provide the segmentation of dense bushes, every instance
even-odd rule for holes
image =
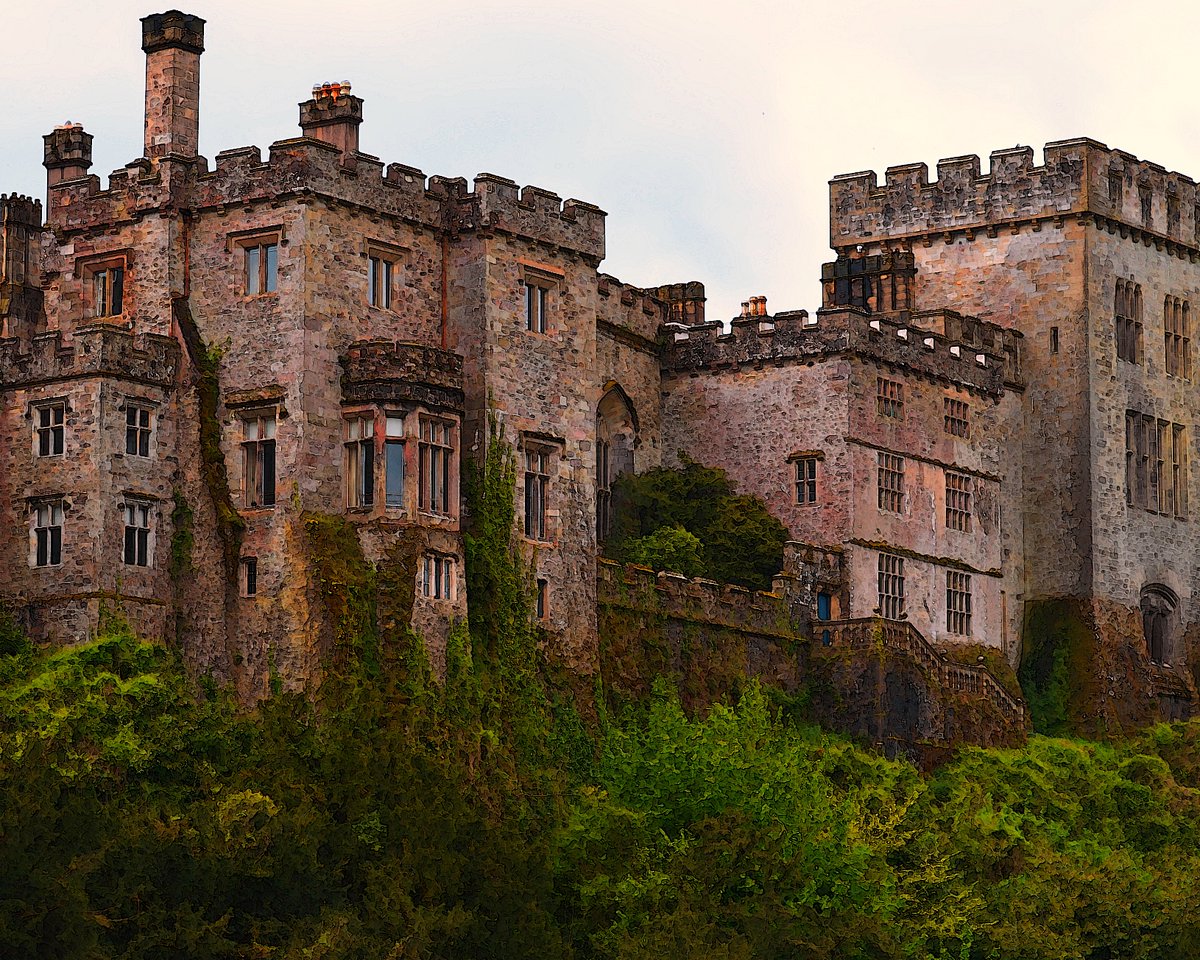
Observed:
[[[769,591],[773,576],[781,570],[787,531],[758,498],[738,494],[725,472],[682,457],[677,469],[663,468],[620,477],[614,488],[614,525],[605,552],[615,560],[645,563],[654,567]]]
[[[929,777],[779,714],[757,686],[703,718],[689,717],[662,684],[642,709],[611,716],[601,695],[588,724],[549,680],[529,621],[523,571],[506,539],[513,470],[501,443],[486,467],[468,480],[479,521],[467,559],[473,599],[490,583],[489,619],[454,635],[444,684],[430,683],[418,646],[372,667],[350,657],[322,688],[320,704],[280,694],[249,716],[218,694],[200,697],[170,652],[137,639],[117,620],[93,643],[49,654],[35,652],[0,621],[0,939],[6,956],[114,958],[638,958],[976,958],[1152,960],[1200,955],[1200,724],[1157,727],[1128,742],[1108,745],[1035,737],[1021,750],[968,749]],[[394,646],[407,638],[380,631],[379,642]]]

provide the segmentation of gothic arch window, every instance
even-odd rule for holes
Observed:
[[[637,442],[638,426],[636,412],[628,396],[620,386],[614,383],[609,385],[597,408],[596,423],[596,528],[598,542],[605,541],[612,529],[612,485],[622,473],[631,473],[635,471],[634,453]]]
[[[1140,604],[1144,637],[1150,661],[1157,663],[1169,663],[1172,657],[1172,649],[1175,629],[1178,618],[1178,599],[1175,593],[1163,585],[1155,584],[1147,586],[1142,590]]]

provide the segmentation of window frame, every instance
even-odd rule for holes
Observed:
[[[972,576],[968,573],[956,570],[946,570],[946,632],[952,636],[969,637],[973,636],[973,591]]]
[[[945,483],[945,524],[948,531],[972,533],[973,522],[974,478],[968,473],[946,469],[944,473]]]
[[[429,551],[423,555],[418,588],[419,595],[427,600],[451,603],[455,602],[457,591],[457,557],[453,555]]]
[[[960,439],[969,440],[971,435],[970,403],[957,397],[943,396],[943,421],[944,433]]]
[[[522,446],[523,531],[525,539],[540,543],[553,543],[553,532],[549,516],[549,499],[555,450],[549,446],[533,443],[527,443]]]
[[[906,613],[904,557],[895,554],[879,552],[877,565],[878,577],[878,604],[879,616],[884,619],[899,620]]]
[[[65,446],[67,402],[65,398],[53,398],[34,402],[30,406],[30,417],[33,425],[32,430],[33,455],[35,459],[40,459],[65,457]],[[47,414],[50,421],[42,425],[43,414]],[[60,413],[60,420],[56,423],[53,416],[55,412]],[[47,452],[42,452],[43,441],[46,441]]]
[[[38,498],[30,502],[30,547],[29,562],[31,567],[35,569],[55,568],[63,565],[65,538],[65,520],[67,505],[63,496],[58,495]],[[48,510],[47,522],[42,524],[43,510]],[[43,552],[46,558],[42,561]]]
[[[459,426],[456,420],[435,414],[421,412],[417,413],[418,513],[444,519],[453,519],[457,516],[455,479],[457,475],[455,466],[458,448]],[[439,437],[436,431],[445,431]],[[433,496],[436,491],[441,497]]]
[[[144,569],[154,569],[155,536],[154,535],[156,502],[149,498],[127,495],[121,500],[123,538],[122,536],[121,559],[122,565]]]
[[[520,265],[520,276],[518,282],[521,288],[521,312],[524,332],[538,336],[551,336],[556,329],[552,321],[557,305],[554,301],[560,286],[565,280],[565,272],[546,264],[535,264],[522,261]]]
[[[901,515],[905,514],[905,490],[904,477],[906,464],[903,456],[882,451],[877,451],[877,503],[880,511]]]
[[[1115,335],[1118,360],[1136,365],[1144,364],[1143,318],[1143,299],[1141,285],[1130,279],[1117,278],[1114,299]]]
[[[343,467],[345,504],[348,509],[372,509],[376,504],[375,488],[378,480],[377,463],[377,419],[373,410],[343,412]]]
[[[273,510],[277,503],[278,483],[278,467],[277,434],[279,415],[278,407],[243,411],[238,414],[242,424],[241,457],[243,510]],[[249,427],[253,422],[264,436],[248,437]],[[266,480],[268,473],[271,481],[268,500]],[[254,494],[262,494],[256,501]]]
[[[811,506],[818,503],[821,488],[818,482],[820,471],[818,463],[824,460],[824,454],[819,451],[806,451],[790,455],[788,459],[792,467],[791,473],[792,501],[794,506]]]
[[[231,253],[237,251],[239,257],[240,283],[241,296],[248,300],[274,297],[278,296],[282,248],[286,246],[285,232],[280,224],[230,233],[227,238],[227,248]],[[255,283],[251,284],[251,274],[255,275]],[[274,250],[273,259],[271,254],[267,250]],[[252,257],[251,251],[257,251]]]
[[[239,561],[239,595],[245,599],[256,599],[258,595],[258,558],[254,556],[242,556]]]
[[[391,311],[393,307],[397,261],[394,257],[385,255],[381,250],[371,249],[367,252],[368,265],[367,302],[370,307]]]
[[[904,420],[905,394],[903,381],[877,376],[876,410],[879,416],[897,420]]]
[[[157,417],[157,405],[137,399],[129,398],[123,405],[125,416],[125,455],[146,459],[152,459],[154,451],[154,434]],[[146,414],[146,424],[130,422],[133,414]],[[132,439],[134,450],[129,448]],[[141,452],[143,445],[146,452]]]

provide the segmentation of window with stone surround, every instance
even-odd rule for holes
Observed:
[[[272,411],[247,413],[243,420],[242,459],[243,473],[243,506],[252,509],[274,507],[276,495],[276,412]]]
[[[877,410],[880,416],[900,419],[904,419],[904,386],[902,382],[880,377],[877,380]]]
[[[124,290],[125,270],[122,262],[118,264],[95,267],[89,267],[90,279],[90,314],[94,317],[120,317],[124,311]]]
[[[392,302],[395,267],[395,260],[380,252],[372,252],[368,257],[368,302],[370,306],[391,310]]]
[[[1187,516],[1188,459],[1186,427],[1135,411],[1126,411],[1126,501],[1128,505],[1183,519]]]
[[[551,451],[544,447],[527,445],[524,450],[524,535],[531,540],[542,541],[549,541],[547,520],[550,477]]]
[[[244,262],[244,292],[247,297],[275,293],[277,289],[278,251],[278,244],[272,240],[254,244],[246,244],[242,246]]]
[[[878,451],[877,456],[878,480],[878,505],[880,510],[902,514],[904,506],[904,476],[905,462],[903,457]]]
[[[817,482],[818,462],[823,458],[820,453],[794,455],[791,459],[793,464],[793,486],[795,503],[799,505],[813,504],[817,502]]]
[[[151,453],[151,443],[154,412],[151,407],[134,403],[126,403],[125,408],[126,430],[125,441],[125,451],[127,455],[142,457],[149,457]]]
[[[60,496],[36,501],[32,506],[31,554],[30,558],[31,566],[38,567],[59,566],[62,562],[62,555],[64,520],[64,501]]]
[[[35,404],[32,409],[34,428],[34,445],[36,456],[41,457],[63,456],[65,447],[65,418],[66,402],[61,400]]]
[[[145,500],[127,497],[122,505],[124,520],[124,530],[122,556],[122,561],[125,565],[143,567],[152,566],[152,526],[153,504]]]
[[[344,421],[344,470],[347,506],[352,508],[369,507],[374,504],[375,474],[375,436],[374,417],[370,413],[363,415],[353,415]]]
[[[453,515],[451,499],[452,485],[452,468],[455,430],[453,422],[439,418],[421,416],[419,420],[418,455],[418,510],[432,515],[448,517]]]
[[[404,417],[394,414],[386,414],[385,419],[385,506],[389,509],[402,509],[405,505],[405,438]]]
[[[535,611],[537,619],[541,620],[545,620],[549,619],[549,595],[548,580],[540,578],[536,580],[536,600]]]
[[[1140,285],[1130,281],[1118,279],[1116,283],[1115,306],[1117,350],[1118,360],[1139,364],[1143,362],[1142,331],[1142,293]]]
[[[554,296],[564,276],[560,270],[547,264],[537,264],[522,262],[520,266],[521,272],[520,282],[523,288],[523,308],[525,328],[527,332],[545,335],[551,332],[552,327],[551,320]]]
[[[239,570],[239,584],[241,596],[245,598],[253,598],[257,596],[258,588],[258,566],[256,557],[244,557],[240,559]]]
[[[1168,295],[1164,301],[1164,331],[1165,367],[1168,375],[1186,380],[1191,380],[1190,343],[1190,304],[1186,300]]]
[[[435,553],[424,554],[420,578],[420,590],[423,597],[436,600],[450,601],[454,599],[456,587],[456,561],[454,557]]]
[[[970,408],[967,402],[956,398],[944,397],[944,432],[950,435],[966,439],[970,437]]]
[[[972,479],[969,475],[947,471],[945,475],[945,495],[946,525],[947,529],[962,532],[970,532],[972,527]]]
[[[898,619],[905,611],[905,590],[904,559],[896,555],[881,553],[878,558],[878,614],[885,619]]]
[[[956,571],[946,571],[946,629],[948,634],[960,636],[970,636],[972,632],[972,579],[969,574]]]

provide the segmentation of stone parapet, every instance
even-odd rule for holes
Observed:
[[[1093,140],[1083,138],[1047,143],[1042,166],[1036,165],[1032,147],[1017,147],[992,152],[989,173],[983,175],[977,154],[945,159],[937,163],[937,179],[930,182],[927,164],[917,163],[888,167],[882,186],[874,170],[845,174],[830,180],[830,240],[835,249],[899,238],[965,231],[994,230],[1052,218],[1089,214],[1119,222],[1156,238],[1197,250],[1198,192],[1193,179]]]
[[[836,354],[852,354],[877,362],[890,364],[995,396],[1001,396],[1006,387],[1020,387],[1020,333],[948,311],[871,315],[850,307],[819,311],[813,318],[805,310],[735,320],[729,333],[717,322],[690,326],[667,324],[666,368],[675,374],[812,361]]]
[[[362,341],[352,344],[340,359],[343,368],[342,385],[344,401],[350,403],[369,403],[413,401],[429,406],[448,408],[461,411],[463,407],[463,358],[457,354],[421,344],[387,341]]]
[[[58,332],[35,336],[28,350],[23,350],[21,342],[14,339],[0,340],[0,389],[20,387],[84,377],[110,377],[125,381],[149,384],[168,389],[174,385],[179,374],[180,348],[173,338],[151,334],[134,335],[126,331],[108,326],[96,325],[76,329],[69,343],[64,343]]]
[[[35,228],[40,228],[42,224],[42,206],[40,201],[31,197],[15,194],[0,194],[0,223],[5,225],[12,224]]]
[[[790,641],[798,637],[786,599],[771,593],[756,592],[742,587],[699,578],[690,579],[680,574],[659,572],[633,564],[623,564],[600,558],[597,567],[597,603],[655,612],[673,619],[730,629],[744,633]]]
[[[660,348],[658,336],[660,327],[668,318],[668,306],[651,292],[623,282],[612,276],[600,274],[598,278],[599,301],[596,321],[601,331],[636,346],[658,353]]]

